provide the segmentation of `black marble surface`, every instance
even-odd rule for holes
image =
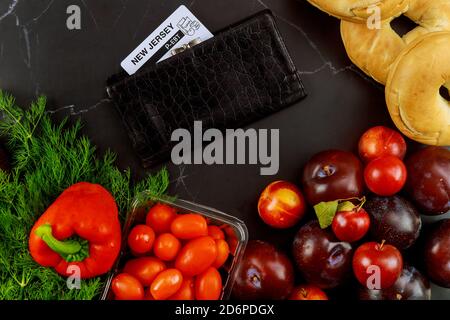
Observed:
[[[188,200],[211,206],[243,219],[249,227],[251,238],[269,240],[290,252],[290,243],[296,230],[276,231],[265,226],[258,217],[256,206],[259,194],[266,184],[276,179],[284,179],[298,183],[302,166],[309,157],[319,151],[331,148],[355,150],[359,136],[370,126],[382,124],[392,125],[385,106],[384,89],[353,66],[347,57],[340,38],[339,21],[317,10],[303,0],[192,0],[188,1],[168,0],[32,0],[1,0],[0,5],[0,88],[16,95],[19,105],[27,106],[37,95],[44,94],[48,97],[48,110],[57,120],[66,116],[83,119],[84,131],[97,146],[100,153],[110,149],[118,154],[118,163],[121,168],[131,167],[137,179],[152,171],[143,170],[134,154],[117,113],[106,96],[104,88],[107,76],[120,71],[120,62],[167,17],[181,4],[185,4],[212,31],[220,29],[264,8],[272,8],[288,48],[301,74],[309,96],[298,104],[252,125],[255,128],[280,128],[280,169],[277,176],[259,176],[259,166],[208,166],[204,165],[178,166],[167,163],[172,179],[170,192]],[[68,30],[66,26],[66,8],[73,3],[81,7],[81,30]],[[433,287],[433,299],[450,297],[450,291]]]

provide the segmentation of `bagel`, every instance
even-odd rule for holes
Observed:
[[[390,68],[393,62],[404,48],[415,39],[422,35],[432,32],[441,31],[450,31],[450,0],[410,0],[409,6],[403,14],[419,25],[401,38],[391,27],[391,23],[395,16],[381,22],[381,29],[372,29],[367,28],[366,24],[357,24],[345,21],[341,21],[341,35],[346,50],[350,60],[367,74],[382,84],[386,83]]]
[[[409,0],[306,0],[314,6],[330,15],[341,19],[363,24],[373,13],[368,8],[372,6],[378,6],[380,9],[382,21],[383,20],[396,16],[402,12],[403,12],[406,7]]]
[[[408,45],[400,54],[392,65],[386,86],[386,101],[391,118],[400,131],[410,138],[423,144],[445,146],[450,146],[450,102],[441,96],[440,90],[443,85],[450,91],[450,32],[435,32],[420,37]]]

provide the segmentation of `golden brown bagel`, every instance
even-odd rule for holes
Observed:
[[[411,43],[402,51],[393,64],[386,85],[386,102],[392,119],[400,131],[410,138],[419,142],[430,145],[450,146],[450,102],[443,98],[439,91],[442,86],[450,89],[450,32],[435,32],[420,37]]]
[[[367,9],[372,6],[377,6],[380,8],[381,18],[383,20],[396,16],[402,12],[403,12],[409,0],[306,0],[321,10],[337,18],[358,23],[365,23],[366,21],[373,13]]]
[[[352,62],[369,75],[382,84],[386,83],[388,75],[391,65],[406,45],[421,35],[438,31],[450,31],[450,0],[410,0],[409,7],[404,14],[409,18],[419,25],[401,38],[391,27],[390,23],[394,18],[387,19],[381,23],[381,29],[369,29],[366,24],[358,24],[342,21],[341,26],[341,34],[347,53]]]

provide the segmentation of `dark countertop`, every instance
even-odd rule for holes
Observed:
[[[259,176],[259,166],[236,165],[208,166],[204,165],[178,166],[167,163],[172,179],[170,192],[188,200],[211,206],[241,218],[248,224],[252,239],[265,239],[276,243],[288,251],[295,230],[279,231],[268,228],[259,220],[256,208],[258,197],[265,185],[276,179],[284,179],[298,183],[302,166],[311,155],[324,149],[337,148],[355,151],[359,136],[370,126],[383,124],[392,125],[385,106],[384,89],[353,66],[347,57],[340,38],[339,21],[317,10],[303,0],[193,0],[189,1],[93,0],[2,0],[0,6],[0,88],[16,95],[19,105],[28,105],[37,95],[44,94],[48,97],[48,109],[56,119],[81,117],[84,125],[83,131],[97,145],[100,153],[110,149],[118,154],[118,165],[123,168],[130,167],[137,179],[149,172],[142,168],[133,152],[118,115],[106,96],[104,88],[107,77],[121,70],[120,62],[166,18],[181,4],[185,4],[213,32],[267,7],[273,10],[280,29],[309,94],[305,100],[270,117],[253,124],[253,128],[280,128],[280,169],[277,176]],[[66,28],[67,7],[73,4],[80,5],[82,13],[81,30],[71,31]],[[450,290],[433,288],[433,298],[450,297]]]

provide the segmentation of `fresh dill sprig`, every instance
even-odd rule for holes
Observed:
[[[115,165],[116,156],[110,152],[99,158],[95,148],[87,138],[80,135],[81,125],[79,120],[69,127],[67,119],[58,124],[53,123],[45,111],[46,103],[45,97],[40,97],[27,111],[16,106],[14,98],[0,90],[0,110],[2,117],[0,124],[0,134],[8,141],[8,148],[12,155],[13,167],[11,174],[0,170],[0,300],[32,300],[39,299],[50,300],[61,299],[70,300],[77,299],[86,300],[98,297],[104,285],[104,277],[96,278],[82,281],[81,290],[68,290],[65,279],[61,277],[51,268],[43,268],[33,261],[28,250],[28,241],[29,233],[35,221],[64,189],[77,182],[84,181],[101,184],[112,193],[115,198],[123,220],[129,211],[134,197],[143,190],[149,190],[157,196],[163,194],[169,185],[168,172],[164,169],[140,182],[133,184],[130,170],[121,171]]]

